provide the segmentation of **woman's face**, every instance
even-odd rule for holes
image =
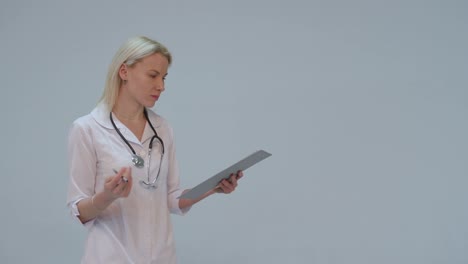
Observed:
[[[120,96],[128,96],[144,107],[153,107],[155,103],[165,89],[165,77],[166,77],[169,64],[167,58],[159,53],[155,53],[148,56],[131,66],[122,65],[119,72],[121,79],[126,80],[126,84],[121,87],[121,92]]]

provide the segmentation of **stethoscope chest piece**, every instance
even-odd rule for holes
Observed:
[[[158,186],[156,182],[158,180],[162,164],[164,152],[164,144],[161,138],[159,137],[148,116],[146,109],[144,109],[144,114],[147,121],[154,133],[154,135],[151,140],[149,144],[148,157],[148,164],[147,181],[141,180],[139,182],[141,186],[145,189],[150,190],[156,190]],[[158,139],[161,144],[161,153],[160,164],[158,168],[158,172],[156,176],[152,182],[150,182],[150,169],[151,153],[154,139]],[[114,128],[121,138],[127,145],[132,152],[132,162],[135,167],[139,168],[143,168],[145,165],[144,159],[141,156],[137,155],[135,151],[131,145],[118,129],[113,120],[112,113],[111,111],[109,117]]]
[[[152,183],[148,183],[143,180],[140,180],[139,183],[143,188],[148,190],[152,191],[156,190],[158,186],[157,186],[156,182]]]
[[[132,157],[132,162],[135,167],[139,168],[143,168],[144,166],[144,162],[143,158],[135,154],[133,154]]]

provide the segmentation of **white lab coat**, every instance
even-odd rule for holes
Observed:
[[[169,213],[184,214],[189,208],[182,211],[178,206],[178,197],[183,192],[179,188],[179,176],[178,167],[175,156],[175,149],[172,129],[165,119],[148,109],[148,116],[165,146],[165,151],[158,181],[158,187],[154,192],[143,188],[139,184],[139,180],[147,180],[148,158],[147,154],[149,142],[154,133],[150,126],[146,124],[141,143],[133,133],[113,115],[114,122],[124,136],[134,149],[145,161],[145,168],[132,167],[133,186],[128,198],[118,198],[96,218],[84,224],[87,228],[88,232],[82,263],[176,263],[175,246],[171,221]],[[70,130],[68,151],[70,180],[68,193],[67,204],[76,219],[79,214],[76,206],[79,201],[103,190],[106,177],[114,174],[113,169],[119,170],[122,166],[131,166],[131,150],[120,137],[112,125],[109,118],[109,112],[104,104],[99,104],[91,113],[75,120]],[[151,182],[156,177],[160,161],[161,147],[158,140],[154,140],[151,158],[150,175]]]

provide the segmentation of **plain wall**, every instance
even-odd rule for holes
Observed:
[[[90,112],[100,97],[111,58],[125,39],[138,35],[146,35],[167,45],[174,55],[174,63],[170,69],[165,92],[154,108],[174,126],[183,188],[189,188],[257,149],[265,149],[274,155],[248,170],[235,193],[211,197],[197,205],[184,217],[173,216],[179,263],[246,263],[389,264],[468,263],[468,139],[468,62],[468,1],[437,1],[298,1],[237,0],[233,1],[24,1],[2,0],[0,4],[1,147],[0,236],[0,263],[79,263],[87,231],[71,218],[65,204],[68,182],[66,148],[68,129],[73,120]]]

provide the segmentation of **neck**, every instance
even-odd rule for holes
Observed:
[[[139,121],[145,119],[144,112],[144,106],[134,101],[128,100],[126,100],[121,96],[120,95],[117,101],[112,110],[112,111],[120,120],[135,121]]]
[[[117,108],[114,108],[113,113],[116,115],[119,120],[134,121],[139,121],[145,119],[143,112],[144,111],[132,113],[123,113],[118,110],[115,109]]]

